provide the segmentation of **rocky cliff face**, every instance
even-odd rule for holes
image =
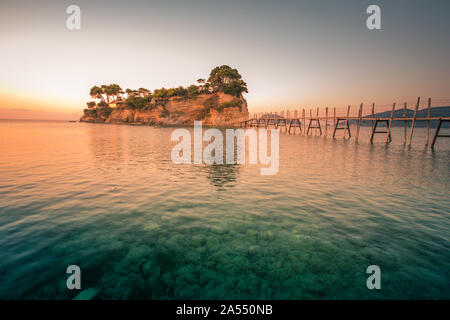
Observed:
[[[132,109],[124,105],[123,107],[117,107],[113,109],[108,107],[92,109],[85,109],[84,114],[80,119],[81,122],[103,123],[123,123],[136,124],[159,125],[193,125],[195,120],[202,120],[204,126],[226,127],[238,125],[240,121],[247,119],[248,115],[247,103],[245,99],[241,97],[238,98],[221,92],[209,94],[200,94],[194,98],[173,97],[165,100],[154,100],[145,107],[141,109]]]

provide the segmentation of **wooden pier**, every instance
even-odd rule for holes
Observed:
[[[418,122],[426,121],[426,138],[425,145],[428,146],[430,133],[430,121],[437,121],[438,124],[435,130],[431,145],[432,150],[434,148],[437,138],[450,137],[450,135],[439,134],[443,123],[450,122],[450,116],[440,117],[431,117],[431,98],[428,99],[426,117],[418,117],[420,102],[420,96],[415,104],[412,118],[407,116],[407,103],[404,103],[402,116],[395,116],[396,108],[396,103],[393,103],[389,116],[377,117],[375,114],[375,104],[372,104],[370,113],[364,116],[364,108],[363,104],[360,105],[356,116],[351,116],[351,107],[349,104],[345,115],[337,115],[335,107],[333,110],[333,116],[329,118],[328,114],[329,108],[325,108],[325,116],[319,116],[320,112],[318,107],[314,115],[312,109],[309,110],[309,117],[307,117],[305,109],[302,109],[301,113],[297,110],[293,112],[293,118],[290,111],[282,111],[278,113],[273,112],[253,114],[249,119],[240,122],[239,126],[243,128],[250,128],[254,127],[263,128],[273,128],[283,130],[290,134],[295,134],[297,127],[300,134],[311,135],[315,130],[316,134],[327,136],[328,132],[328,124],[330,120],[333,127],[332,137],[335,138],[338,130],[344,130],[343,139],[352,137],[350,126],[350,121],[356,122],[356,129],[355,140],[359,139],[360,128],[363,122],[371,121],[371,128],[370,141],[372,144],[375,134],[385,134],[385,139],[386,143],[392,142],[392,125],[394,121],[403,121],[403,143],[410,145],[412,141],[415,127]],[[409,135],[409,141],[407,141],[407,131],[408,123],[411,123]],[[379,130],[381,122],[385,124],[384,130]],[[322,124],[324,128],[324,133],[322,130]]]

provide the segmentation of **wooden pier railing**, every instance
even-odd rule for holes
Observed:
[[[400,116],[396,116],[396,103],[393,103],[390,113],[386,110],[382,111],[383,116],[376,116],[374,102],[371,106],[370,113],[364,115],[364,106],[361,102],[356,116],[351,116],[351,106],[349,105],[345,114],[338,115],[335,108],[333,108],[333,116],[328,116],[329,107],[325,108],[325,115],[321,117],[319,108],[318,107],[314,115],[312,109],[309,110],[309,117],[307,117],[305,109],[294,111],[291,118],[291,111],[287,111],[260,113],[255,113],[248,119],[239,123],[239,127],[246,128],[254,127],[261,128],[273,128],[282,130],[284,128],[287,133],[296,133],[296,127],[301,134],[309,135],[315,132],[321,135],[327,136],[328,132],[328,125],[330,121],[333,127],[332,137],[335,138],[338,130],[344,130],[343,138],[352,138],[350,126],[350,122],[354,122],[356,126],[355,140],[359,139],[360,128],[363,122],[371,121],[371,130],[370,141],[372,144],[375,134],[386,134],[386,143],[392,142],[392,125],[394,121],[403,121],[403,143],[407,144],[407,131],[408,123],[411,123],[408,145],[411,145],[416,124],[422,121],[426,121],[426,138],[425,145],[427,146],[429,142],[430,122],[434,120],[438,122],[431,144],[431,148],[434,148],[437,138],[444,137],[450,137],[450,135],[440,134],[441,127],[444,122],[450,122],[450,116],[431,116],[431,98],[428,99],[426,117],[418,117],[420,102],[420,96],[415,104],[412,116],[407,116],[408,112],[407,103],[404,103]],[[381,123],[385,124],[385,130],[379,131],[377,129]],[[324,133],[322,130],[323,125]]]

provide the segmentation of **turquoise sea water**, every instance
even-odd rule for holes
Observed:
[[[0,121],[0,299],[72,299],[82,291],[84,296],[99,299],[350,299],[407,299],[450,298],[450,161],[450,139],[439,139],[434,153],[423,146],[425,129],[416,129],[413,147],[402,146],[402,128],[394,128],[394,142],[387,147],[381,134],[373,145],[368,143],[368,128],[363,128],[359,143],[337,138],[280,134],[280,169],[276,176],[261,176],[257,165],[175,165],[170,160],[172,128],[54,122]],[[68,290],[66,268],[74,264],[80,266],[82,273],[82,290]],[[381,290],[368,290],[366,269],[370,264],[381,267]]]

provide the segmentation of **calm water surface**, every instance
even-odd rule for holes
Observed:
[[[276,176],[260,176],[260,167],[253,165],[174,165],[169,158],[173,144],[170,140],[171,128],[52,122],[0,121],[0,299],[71,299],[81,292],[66,289],[66,267],[75,264],[81,266],[83,298],[116,299],[150,298],[155,299],[227,299],[231,298],[282,299],[450,298],[450,197],[450,139],[439,139],[434,153],[423,147],[425,131],[417,128],[413,148],[402,146],[402,128],[394,128],[394,142],[387,147],[381,134],[373,145],[368,144],[368,128],[363,128],[359,143],[322,137],[280,134],[280,170]],[[369,291],[366,287],[366,268],[372,264],[381,266],[382,290]]]

